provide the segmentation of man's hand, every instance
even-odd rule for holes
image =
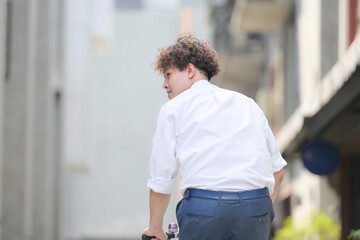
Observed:
[[[143,231],[144,236],[145,235],[150,236],[155,236],[156,238],[151,239],[154,240],[167,240],[168,238],[167,234],[163,231],[163,229],[159,228],[161,229],[152,229],[148,228]]]
[[[163,230],[162,228],[163,224],[163,218],[169,203],[170,199],[170,194],[163,194],[155,192],[152,190],[150,190],[150,219],[149,226],[148,228],[144,230],[143,234],[149,236],[155,236],[158,238],[152,238],[155,240],[167,240],[168,238],[166,234]]]
[[[274,173],[275,184],[273,193],[270,197],[273,203],[274,203],[275,199],[276,199],[279,188],[280,185],[284,177],[284,169],[282,169],[279,171]]]

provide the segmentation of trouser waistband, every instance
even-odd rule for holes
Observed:
[[[194,197],[197,198],[216,199],[227,200],[236,200],[249,199],[265,197],[269,196],[269,192],[267,188],[265,188],[267,187],[259,189],[251,190],[235,192],[222,191],[218,191],[206,190],[189,188],[185,191],[184,196],[184,198]]]

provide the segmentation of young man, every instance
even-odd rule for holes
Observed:
[[[167,93],[170,101],[163,105],[159,114],[150,163],[150,177],[147,184],[150,189],[150,226],[142,233],[163,240],[168,239],[163,230],[163,217],[169,203],[171,188],[180,169],[180,188],[183,198],[178,204],[176,213],[180,231],[179,236],[180,240],[197,240],[201,239],[212,240],[264,240],[268,238],[269,231],[274,215],[272,203],[276,197],[284,172],[283,168],[286,164],[279,151],[272,132],[263,113],[253,100],[239,93],[223,89],[211,84],[209,80],[220,71],[216,51],[206,42],[189,35],[184,35],[178,38],[176,44],[161,50],[154,67],[166,77],[163,86]]]

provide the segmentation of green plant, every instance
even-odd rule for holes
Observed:
[[[277,230],[275,236],[272,240],[340,240],[340,225],[338,224],[322,211],[317,210],[312,212],[303,219],[299,224],[295,224],[292,218],[289,217],[284,221],[284,225],[282,229]]]
[[[350,235],[349,233],[348,239],[355,239],[353,240],[358,239],[360,239],[360,229],[356,230],[351,230]]]

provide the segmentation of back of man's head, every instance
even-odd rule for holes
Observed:
[[[184,34],[179,36],[176,43],[165,48],[159,49],[160,52],[154,64],[156,70],[163,74],[169,67],[173,66],[177,68],[181,71],[185,69],[188,64],[191,63],[205,75],[209,80],[220,72],[220,70],[217,53],[210,45],[206,40],[201,40],[195,37],[191,34]]]

